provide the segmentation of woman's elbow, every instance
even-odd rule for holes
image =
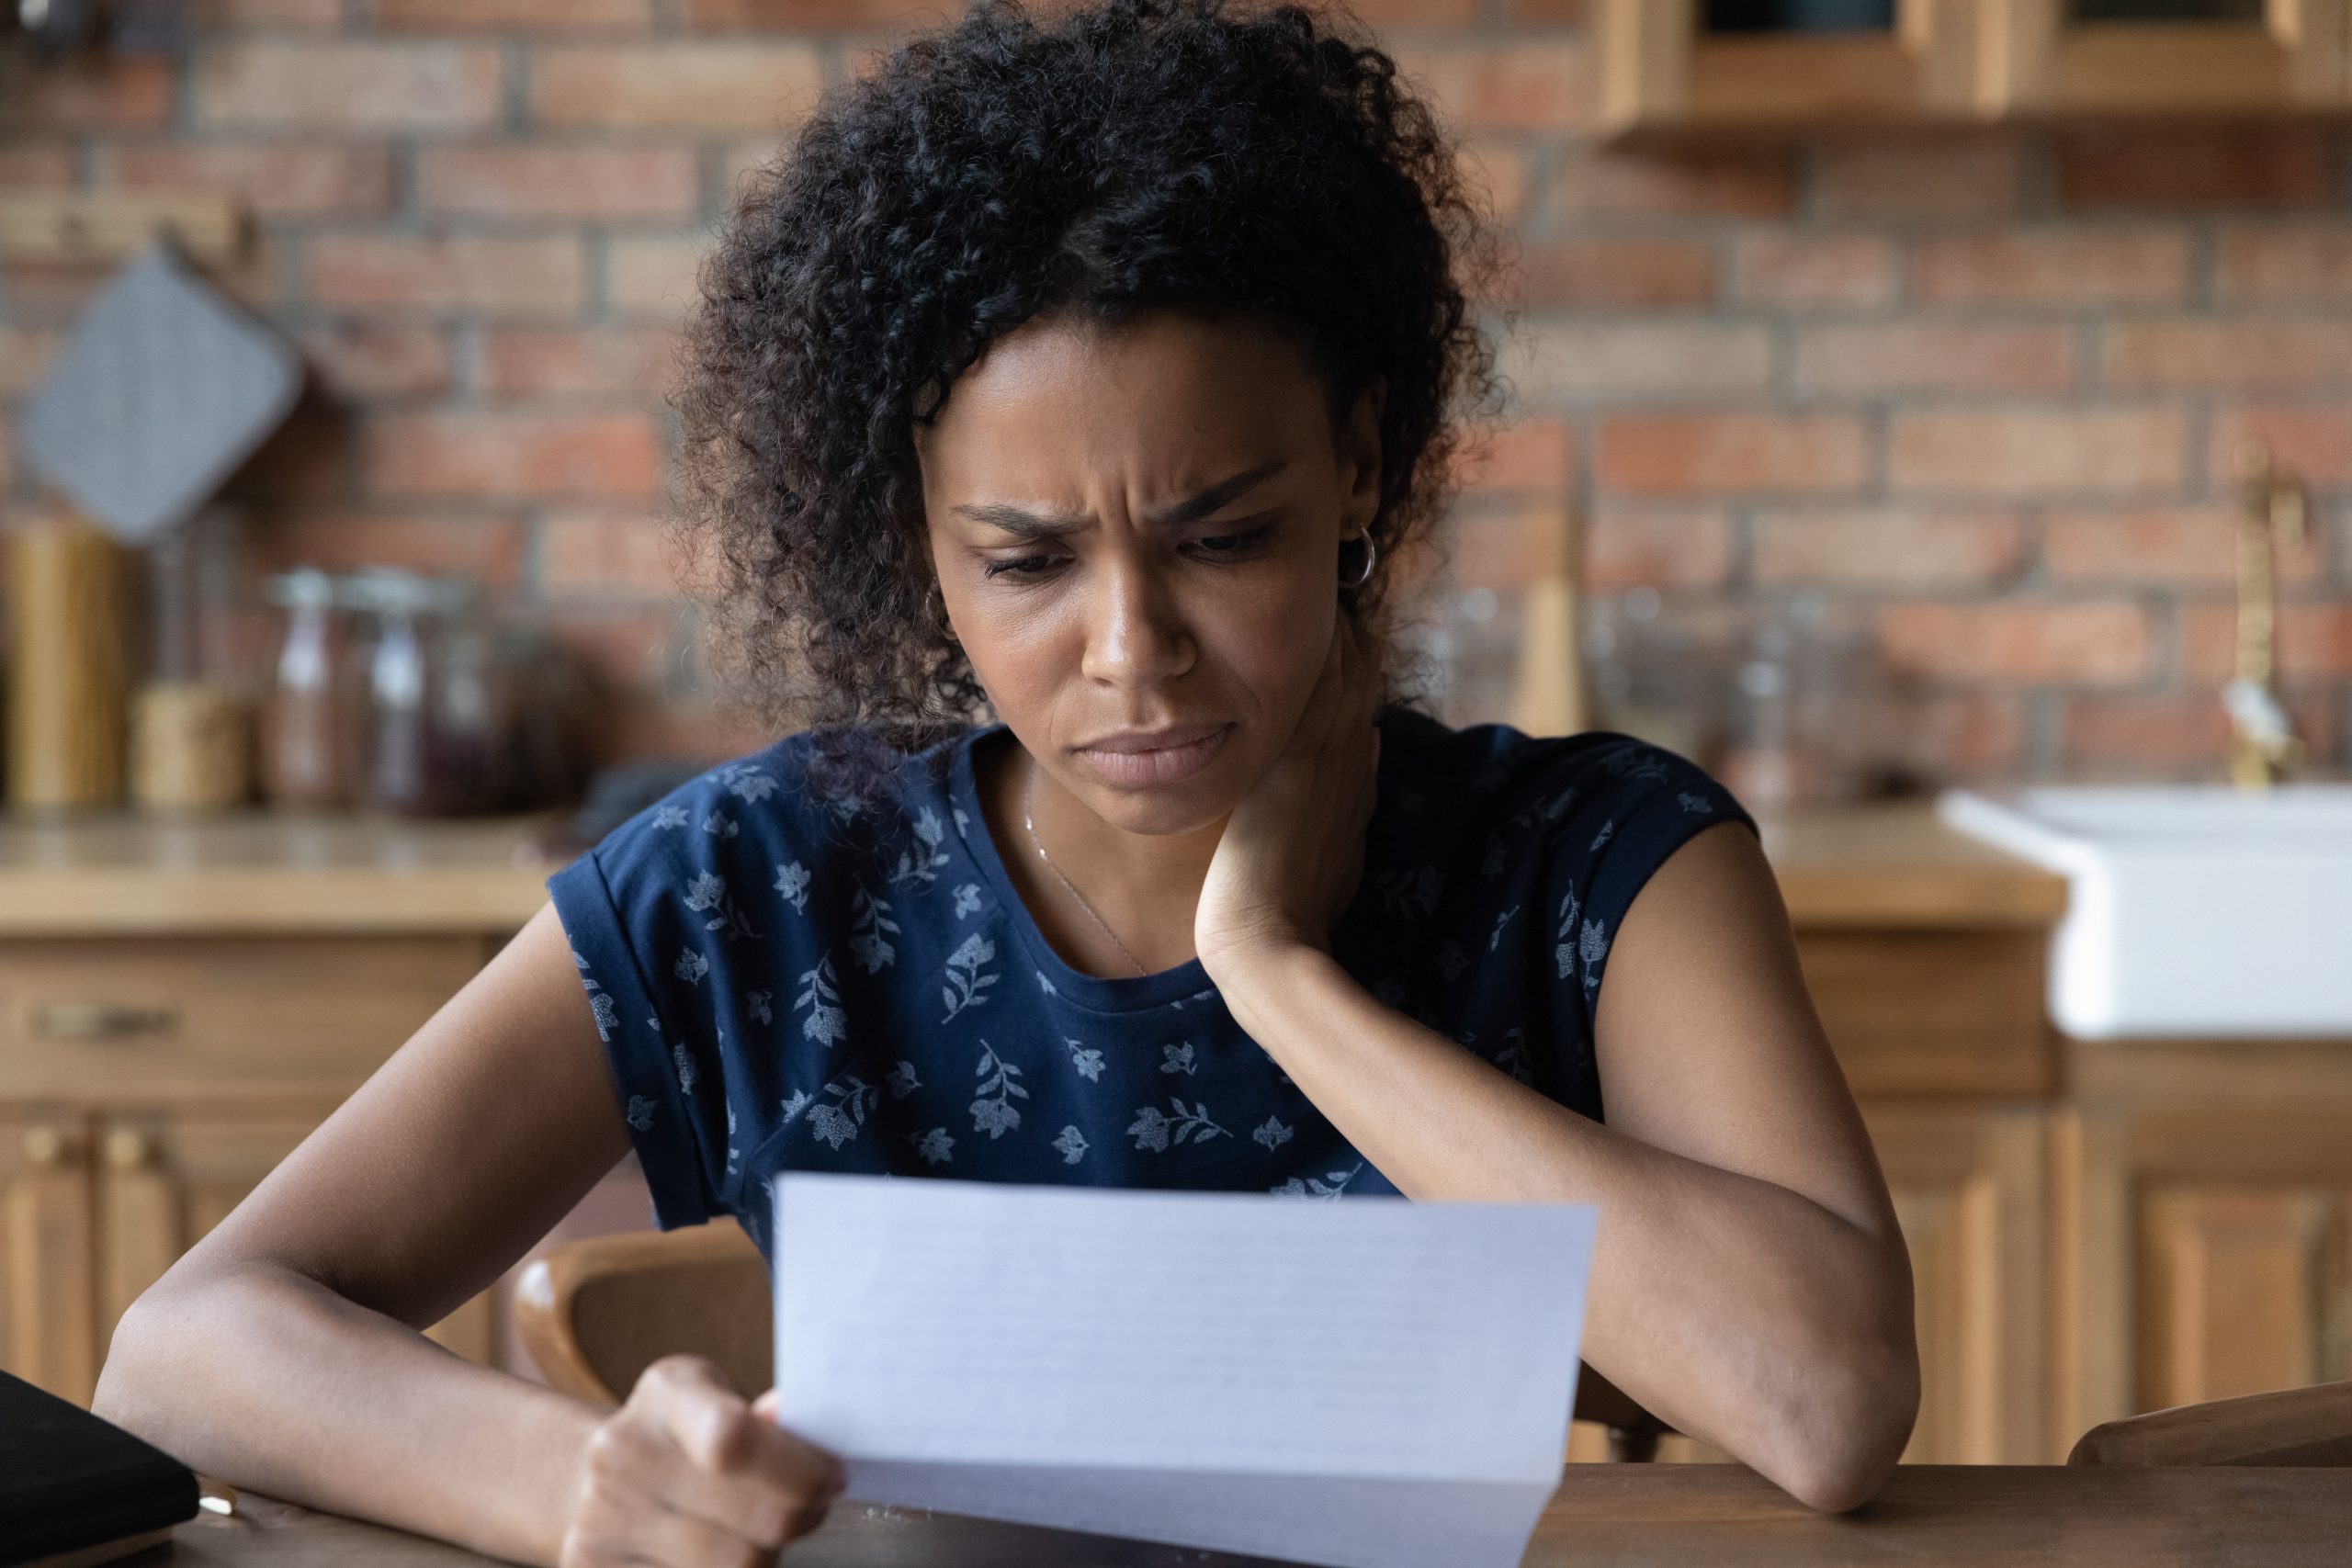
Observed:
[[[1866,1503],[1885,1484],[1907,1445],[1919,1405],[1920,1377],[1916,1343],[1906,1325],[1905,1332],[1847,1347],[1821,1366],[1813,1397],[1806,1400],[1803,1416],[1788,1423],[1774,1480],[1800,1502],[1823,1512],[1844,1512]]]

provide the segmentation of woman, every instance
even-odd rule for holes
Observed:
[[[1826,1509],[1860,1503],[1895,1462],[1917,1407],[1909,1269],[1871,1148],[1807,1001],[1774,884],[1744,812],[1689,762],[1622,737],[1447,728],[1407,704],[1386,591],[1437,515],[1461,411],[1495,389],[1464,300],[1487,254],[1444,140],[1380,54],[1295,9],[1229,15],[1216,0],[1124,0],[1039,29],[1010,6],[985,5],[834,96],[747,194],[707,270],[682,381],[688,492],[752,672],[775,676],[810,727],[688,784],[550,880],[551,905],[124,1318],[97,1407],[210,1473],[526,1562],[742,1562],[816,1525],[840,1469],[689,1356],[659,1362],[614,1411],[444,1356],[416,1332],[488,1284],[632,1146],[664,1227],[732,1213],[765,1248],[767,1178],[787,1166],[967,1179],[1268,1190],[1306,1197],[1597,1201],[1602,1216],[1584,1343],[1589,1366],[1653,1411]]]

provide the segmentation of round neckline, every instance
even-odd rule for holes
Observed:
[[[1173,967],[1136,976],[1101,976],[1080,970],[1063,959],[1045,937],[1013,882],[995,841],[978,796],[972,754],[977,745],[1010,727],[1001,720],[968,730],[952,742],[951,798],[957,831],[1036,969],[1063,998],[1093,1011],[1133,1012],[1162,1007],[1214,989],[1214,984],[1197,955]]]

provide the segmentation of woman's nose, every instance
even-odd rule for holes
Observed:
[[[1083,672],[1088,678],[1116,685],[1144,687],[1173,678],[1189,668],[1194,655],[1193,642],[1175,597],[1152,569],[1131,562],[1110,566],[1097,575],[1092,601],[1089,605]]]

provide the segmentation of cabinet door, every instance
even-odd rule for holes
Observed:
[[[2347,1265],[2347,1243],[2352,1241],[2352,1182],[2342,1179],[2263,1182],[2169,1181],[2151,1185],[2140,1198],[2140,1393],[2146,1408],[2158,1408],[2352,1378],[2352,1265]]]
[[[1921,1411],[1904,1460],[1922,1463],[2034,1463],[2045,1461],[2044,1351],[2046,1113],[2036,1107],[1930,1109],[1878,1105],[1864,1110],[1912,1258],[1922,1379]]]
[[[227,1117],[191,1112],[164,1114],[115,1113],[102,1118],[98,1168],[97,1322],[100,1343],[109,1340],[123,1311],[176,1259],[232,1210],[334,1108],[324,1102],[263,1117]],[[492,1296],[486,1291],[426,1332],[444,1346],[481,1364],[496,1365]]]
[[[1984,0],[1979,98],[1986,111],[2002,114],[2049,112],[2278,111],[2345,103],[2348,0],[2209,0],[2205,5],[2124,0]]]
[[[86,1406],[95,1390],[98,1343],[94,1327],[92,1186],[87,1121],[74,1110],[0,1106],[0,1368],[60,1396]]]

